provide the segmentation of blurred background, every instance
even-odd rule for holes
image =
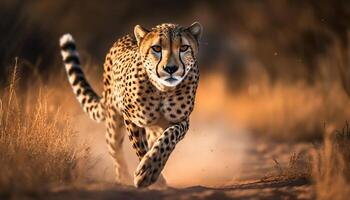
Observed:
[[[344,51],[348,48],[348,35],[350,23],[350,3],[344,0],[326,1],[327,0],[315,1],[311,0],[305,1],[279,0],[257,1],[181,1],[172,2],[156,1],[136,1],[118,2],[110,0],[98,1],[70,1],[66,0],[56,1],[32,0],[27,1],[15,0],[2,0],[0,4],[1,23],[0,60],[1,66],[7,66],[13,63],[13,58],[17,56],[23,60],[37,66],[41,75],[53,70],[61,70],[60,59],[57,46],[57,39],[62,33],[70,32],[77,38],[81,51],[85,51],[91,59],[102,65],[106,53],[116,39],[133,31],[133,27],[137,24],[150,28],[160,23],[169,22],[176,23],[186,26],[197,20],[203,24],[204,33],[201,45],[201,66],[202,72],[224,72],[228,78],[228,84],[232,90],[239,90],[246,81],[248,75],[255,76],[260,79],[264,76],[273,83],[280,81],[291,83],[301,80],[309,84],[313,84],[325,74],[323,67],[324,63],[319,60],[330,54],[330,49],[336,45]],[[1,67],[1,82],[5,83],[7,72],[9,67]]]
[[[194,136],[204,134],[214,142],[208,144],[200,139],[196,140],[199,144],[212,147],[206,149],[210,155],[217,148],[222,148],[229,153],[242,151],[242,145],[248,137],[263,138],[279,141],[318,141],[322,138],[324,124],[333,124],[338,127],[350,118],[350,106],[349,102],[350,86],[350,1],[344,0],[313,0],[299,1],[291,0],[241,1],[208,1],[191,0],[163,1],[159,0],[145,1],[130,0],[124,1],[104,0],[100,1],[64,0],[56,1],[34,0],[0,0],[0,84],[3,89],[8,86],[9,75],[13,68],[15,57],[19,58],[19,77],[18,84],[23,94],[31,93],[31,88],[47,88],[47,94],[51,100],[51,107],[54,111],[61,107],[80,123],[87,119],[80,109],[69,87],[59,53],[58,40],[63,33],[70,32],[76,39],[88,78],[99,92],[102,87],[102,66],[105,55],[116,39],[126,34],[132,33],[136,23],[149,28],[161,23],[170,22],[187,26],[198,20],[204,27],[204,33],[200,45],[200,61],[201,77],[197,97],[196,107],[192,117]],[[239,133],[243,133],[229,141],[239,141],[234,143],[221,144],[218,138],[232,137],[224,133]],[[88,125],[77,128],[85,133],[94,129],[95,124],[85,121]],[[99,125],[98,134],[103,137],[103,125]],[[210,128],[200,126],[204,121]],[[215,155],[210,162],[215,162]],[[203,155],[208,160],[208,155]]]

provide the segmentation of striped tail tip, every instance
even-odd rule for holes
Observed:
[[[60,39],[60,46],[62,51],[65,52],[70,51],[68,50],[72,51],[76,51],[76,47],[75,42],[71,34],[67,33],[68,34],[64,34]]]
[[[70,43],[75,43],[75,42],[71,34],[67,33],[63,35],[60,37],[60,45],[62,48],[65,44]]]

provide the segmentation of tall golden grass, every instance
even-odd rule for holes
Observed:
[[[312,175],[314,183],[317,199],[324,200],[332,199],[335,200],[344,200],[349,199],[350,193],[350,132],[349,125],[348,124],[340,131],[335,131],[335,127],[332,125],[326,128],[325,133],[324,143],[322,147],[312,152],[313,162],[313,166]]]
[[[31,96],[37,99],[34,104],[24,100],[25,97],[21,96],[16,88],[16,82],[17,78],[16,74],[17,68],[16,64],[11,81],[8,87],[2,91],[0,102],[0,197],[11,195],[16,193],[39,192],[45,191],[51,187],[60,184],[71,184],[77,182],[86,176],[82,162],[88,158],[89,154],[88,149],[85,145],[77,143],[75,140],[76,133],[72,128],[67,117],[60,110],[49,111],[47,97],[43,95],[44,91]]]

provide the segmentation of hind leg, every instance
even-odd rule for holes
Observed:
[[[109,153],[114,159],[115,171],[116,175],[115,179],[117,183],[124,184],[132,184],[132,178],[129,173],[128,171],[127,164],[124,157],[123,149],[122,147],[125,133],[123,131],[123,119],[122,117],[118,115],[118,113],[111,111],[107,117],[106,122],[107,125],[106,140],[108,147]]]

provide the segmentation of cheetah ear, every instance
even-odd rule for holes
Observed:
[[[195,37],[197,41],[199,41],[201,37],[202,33],[202,25],[198,22],[194,22],[191,26],[187,28],[191,34]]]
[[[138,46],[142,40],[149,31],[139,25],[136,25],[134,28],[134,34],[137,41]]]

